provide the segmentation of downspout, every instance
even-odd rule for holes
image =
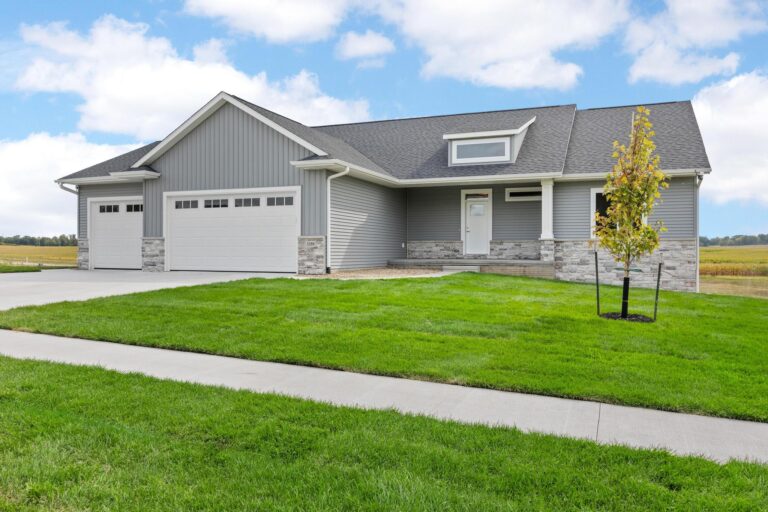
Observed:
[[[327,208],[326,217],[326,273],[330,273],[331,269],[331,193],[331,184],[332,180],[349,174],[350,170],[349,166],[347,166],[344,171],[332,175],[327,178],[326,191],[327,195],[326,204]]]
[[[700,187],[704,177],[701,173],[696,174],[695,183],[696,188],[695,199],[695,235],[696,243],[695,247],[696,253],[696,293],[700,292],[700,239],[699,224],[700,208],[699,201]]]

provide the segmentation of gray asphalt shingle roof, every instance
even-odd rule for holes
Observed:
[[[157,141],[131,151],[66,176],[60,179],[67,179],[84,178],[108,176],[111,172],[118,172],[136,169],[129,169],[137,161],[155,147],[160,141]]]
[[[634,106],[578,110],[572,105],[496,111],[310,127],[242,99],[236,98],[265,117],[326,152],[329,156],[312,156],[307,159],[337,159],[400,179],[412,179],[553,173],[576,174],[609,171],[614,163],[611,157],[613,141],[627,139]],[[692,105],[689,101],[648,105],[656,134],[655,139],[663,170],[703,168],[710,167]],[[516,129],[535,116],[537,121],[530,125],[515,163],[454,166],[448,166],[448,141],[443,140],[443,134]],[[126,170],[160,142],[153,143],[69,175],[62,179],[104,176]]]
[[[610,171],[615,161],[611,158],[613,141],[617,140],[621,143],[628,143],[632,114],[637,106],[624,106],[582,110],[577,111],[568,151],[564,174],[571,174]],[[690,101],[646,105],[650,112],[650,120],[656,134],[654,138],[662,169],[667,170],[680,169],[706,168],[710,167],[696,118]]]
[[[575,110],[575,105],[559,106],[452,115],[315,127],[315,129],[347,142],[398,179],[413,179],[462,176],[477,176],[507,174],[558,173],[562,171]],[[448,166],[448,141],[443,140],[443,134],[513,129],[521,126],[535,116],[537,120],[529,127],[516,162],[507,164]]]

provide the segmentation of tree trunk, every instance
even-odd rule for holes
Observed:
[[[630,276],[625,276],[623,280],[622,306],[621,309],[621,319],[627,319],[628,317],[629,294],[630,284]]]

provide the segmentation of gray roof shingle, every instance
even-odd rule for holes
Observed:
[[[628,138],[632,113],[637,106],[627,106],[581,110],[569,105],[426,117],[310,127],[242,99],[236,98],[270,120],[326,152],[329,156],[312,156],[307,158],[320,160],[334,158],[400,179],[413,179],[554,173],[570,174],[608,172],[612,166],[612,142]],[[663,170],[710,168],[697,122],[690,101],[647,105],[656,135],[655,139]],[[535,116],[537,120],[529,127],[519,154],[515,163],[448,166],[448,142],[443,139],[443,134],[514,129],[519,127]],[[160,142],[155,142],[67,176],[61,179],[96,177],[126,170]]]
[[[314,127],[315,129],[345,141],[397,178],[410,179],[465,176],[479,176],[504,174],[561,173],[564,164],[569,135],[575,112],[575,105],[560,106],[429,117]],[[529,127],[516,162],[507,164],[448,166],[448,141],[443,140],[443,134],[511,129],[520,127],[535,116],[537,120]]]
[[[564,174],[571,174],[601,172],[610,172],[615,160],[611,157],[613,140],[617,140],[621,143],[628,143],[632,114],[638,106],[624,106],[581,110],[577,110],[565,165]],[[650,111],[649,119],[656,134],[654,138],[662,170],[683,169],[698,169],[710,167],[696,118],[690,101],[671,102],[645,105]]]
[[[112,172],[120,172],[129,170],[132,165],[156,146],[160,142],[157,141],[105,161],[86,168],[61,178],[61,180],[108,176]]]

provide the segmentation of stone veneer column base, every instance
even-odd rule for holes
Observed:
[[[164,238],[142,238],[142,270],[149,272],[161,272],[165,270],[165,245]]]
[[[633,286],[655,288],[658,263],[663,261],[661,288],[667,290],[696,291],[697,273],[697,244],[695,239],[688,240],[662,240],[659,248],[648,258],[638,261],[634,266],[643,271],[631,273],[631,282]],[[595,275],[594,249],[589,240],[571,240],[555,242],[555,271],[556,279],[570,281],[594,283]],[[618,285],[622,284],[623,272],[616,269],[618,265],[609,253],[603,249],[598,249],[598,261],[601,283]]]
[[[88,239],[78,239],[77,244],[77,268],[83,270],[89,270],[89,243]]]
[[[548,262],[554,262],[555,260],[556,246],[555,241],[550,239],[540,240],[540,257],[541,261]]]
[[[300,236],[298,239],[298,274],[309,275],[318,275],[326,273],[326,242],[324,236]]]

